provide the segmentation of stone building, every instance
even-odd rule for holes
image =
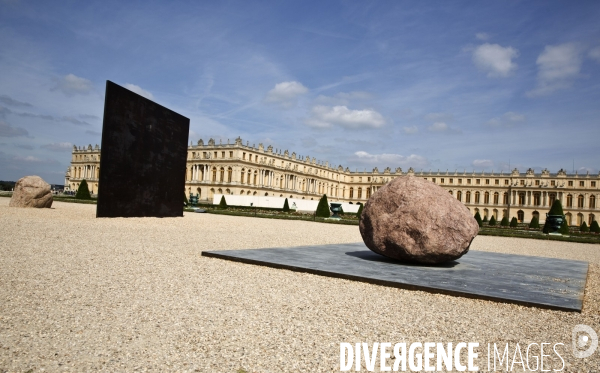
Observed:
[[[442,187],[462,202],[474,213],[478,211],[484,217],[500,219],[504,216],[515,217],[521,222],[528,222],[537,215],[542,223],[554,199],[561,200],[569,225],[580,225],[584,220],[589,225],[600,213],[598,202],[600,195],[600,175],[588,175],[568,174],[562,169],[554,174],[545,169],[539,174],[530,169],[522,174],[516,169],[509,173],[498,172],[416,171],[411,167],[406,172],[399,168],[392,170],[387,166],[381,173],[376,166],[371,172],[352,171],[341,166],[333,167],[327,162],[317,161],[314,157],[302,156],[268,146],[244,144],[238,137],[233,143],[224,144],[211,139],[205,144],[202,139],[188,147],[185,189],[186,196],[199,195],[199,200],[212,201],[213,194],[271,196],[304,199],[317,199],[325,193],[330,201],[363,203],[384,184],[401,175],[413,175],[424,178]],[[71,165],[67,171],[65,178],[65,190],[76,190],[82,179],[86,179],[92,193],[97,193],[100,168],[100,148],[90,146],[73,148]]]

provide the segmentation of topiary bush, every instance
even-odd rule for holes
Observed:
[[[509,225],[509,221],[507,217],[505,215],[501,221],[500,225],[504,227],[508,227]]]
[[[87,181],[83,179],[77,191],[75,198],[78,199],[83,199],[88,200],[92,199],[88,188]]]
[[[326,194],[324,194],[321,198],[318,204],[316,211],[316,216],[318,217],[322,217],[326,218],[330,217],[330,212],[329,205]]]
[[[487,214],[482,221],[483,223],[487,223],[488,221],[488,219]]]
[[[360,206],[356,214],[357,217],[360,221],[363,210],[363,204],[359,202],[358,204],[360,205]]]
[[[290,210],[288,200],[289,199],[285,198],[283,209],[283,212],[289,212]]]
[[[589,229],[585,221],[581,224],[580,228],[580,232],[589,232]]]
[[[564,215],[561,202],[558,199],[554,201],[548,214],[551,215]]]
[[[595,233],[600,233],[600,227],[597,221],[595,220],[591,222],[590,228],[590,232]]]
[[[534,216],[531,221],[529,225],[529,228],[534,229],[538,229],[540,228],[539,224],[539,220],[537,216]]]
[[[564,219],[562,224],[559,230],[558,229],[558,233],[565,235],[570,233],[569,226],[566,219]]]
[[[494,216],[492,215],[491,219],[490,219],[489,224],[490,226],[494,226],[498,223],[497,222]]]
[[[484,226],[483,225],[481,217],[479,213],[480,212],[476,212],[474,216],[474,217],[477,222],[479,226],[480,227]]]
[[[512,228],[514,228],[518,226],[518,222],[516,217],[513,217],[510,222],[510,225],[508,225]]]
[[[224,196],[225,195],[223,195],[220,201],[219,205],[219,209],[223,209],[223,210],[228,208],[228,206],[226,202],[226,200]]]

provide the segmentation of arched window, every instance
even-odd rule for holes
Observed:
[[[493,217],[494,215],[495,220],[498,220],[498,210],[496,209],[494,209],[492,213]]]
[[[479,204],[480,202],[480,192],[476,192],[475,195],[475,204]]]
[[[517,213],[517,219],[519,222],[523,222],[524,218],[524,212],[521,210],[520,209]]]
[[[371,194],[371,189],[370,187],[366,189],[366,198],[369,199]],[[337,186],[336,188],[336,196],[337,194]]]
[[[484,204],[489,204],[489,192],[485,192],[484,197]]]
[[[450,195],[453,195],[453,191],[451,189],[449,192]]]
[[[224,180],[224,169],[222,166],[220,169],[220,182],[223,182]]]
[[[595,221],[595,215],[593,214],[589,214],[588,219],[588,226],[591,226],[592,222]]]
[[[486,207],[484,210],[484,219],[487,219],[489,212],[489,211]]]
[[[217,171],[216,167],[213,167],[213,175],[212,177],[214,182],[218,181],[217,180]]]
[[[506,205],[510,202],[508,202],[509,200],[509,196],[507,192],[504,192],[503,195],[503,204]]]
[[[462,198],[462,193],[463,192],[459,191],[457,193],[457,198],[460,202]]]
[[[471,199],[471,192],[469,191],[467,191],[466,194],[465,202],[468,203],[470,203]]]
[[[242,169],[241,172],[240,177],[240,181],[242,185],[244,183],[245,169]],[[243,191],[240,193],[243,194]]]
[[[552,193],[553,194],[549,194],[549,205],[552,206],[552,205],[556,199],[556,194]]]
[[[536,206],[540,206],[541,202],[540,193],[534,193],[533,198],[534,199],[533,204]]]
[[[358,189],[358,199],[361,199],[362,197],[362,189],[360,186]]]
[[[519,193],[518,198],[518,204],[520,205],[524,205],[525,203],[525,193]]]
[[[247,175],[247,182],[250,186],[251,182],[251,170],[248,170]],[[250,193],[249,191],[248,193]]]
[[[257,185],[257,171],[254,171],[254,175],[253,184],[256,185]]]
[[[572,215],[570,212],[566,214],[565,215],[567,222],[568,225],[571,225],[572,221]]]
[[[571,194],[569,194],[568,196],[567,194],[566,205],[568,207],[573,207],[573,198]]]
[[[584,196],[580,194],[578,197],[578,208],[583,208],[584,206]],[[580,225],[579,223],[578,225]]]
[[[596,207],[596,197],[592,195],[591,197],[590,195],[589,204],[589,208],[591,208],[591,209]]]
[[[227,182],[231,182],[232,180],[232,169],[230,166],[228,169],[228,177]]]
[[[497,192],[495,192],[493,198],[493,203],[496,205],[498,205],[499,201],[499,193]]]
[[[577,225],[580,226],[583,222],[583,215],[582,213],[578,213],[577,216]]]
[[[532,214],[532,218],[536,217],[538,220],[539,222],[539,213],[538,211],[534,211]]]
[[[354,191],[353,187],[351,187],[349,193],[349,198],[353,198],[354,196]]]

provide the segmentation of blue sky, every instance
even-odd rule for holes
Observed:
[[[385,167],[424,170],[508,171],[509,167],[559,170],[598,173],[600,166],[600,3],[596,1],[569,2],[547,1],[462,2],[384,1],[235,1],[203,2],[37,1],[0,0],[0,180],[13,180],[36,173],[51,183],[63,183],[73,145],[100,144],[105,83],[107,79],[131,89],[191,119],[190,141],[212,138],[226,142],[240,136],[252,145],[260,143],[359,170]]]

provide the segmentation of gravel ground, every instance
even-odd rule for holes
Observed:
[[[475,238],[472,249],[589,261],[590,265],[583,313],[571,313],[398,289],[201,257],[201,251],[354,242],[362,241],[357,227],[306,222],[188,213],[182,218],[95,219],[95,206],[55,202],[51,210],[8,208],[9,198],[0,198],[0,372],[83,371],[318,372],[337,372],[340,368],[340,342],[407,342],[479,342],[479,368],[487,371],[487,343],[509,344],[511,356],[518,342],[524,355],[528,343],[565,343],[556,347],[566,363],[565,372],[600,372],[600,349],[587,359],[574,358],[571,351],[571,329],[578,324],[590,325],[600,335],[600,245],[595,245],[484,236]],[[545,369],[560,369],[562,364],[555,353],[545,359]],[[535,362],[530,355],[531,369]],[[513,371],[522,371],[520,364]]]

